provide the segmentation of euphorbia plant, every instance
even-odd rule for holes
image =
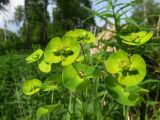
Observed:
[[[40,49],[34,52],[28,57],[26,58],[26,62],[31,63],[36,61],[40,61],[38,66],[40,71],[46,74],[51,73],[55,66],[59,66],[61,70],[53,73],[47,77],[45,81],[41,82],[41,80],[35,79],[28,80],[24,82],[23,90],[24,94],[28,95],[32,95],[41,90],[44,91],[53,91],[61,89],[60,84],[66,88],[70,91],[75,93],[80,92],[85,92],[89,89],[91,89],[92,80],[100,79],[105,77],[106,88],[105,88],[108,92],[113,98],[115,100],[119,103],[125,105],[132,106],[136,105],[142,101],[141,94],[149,92],[147,90],[139,86],[139,84],[144,78],[146,74],[146,66],[145,62],[141,56],[137,54],[132,55],[128,55],[125,51],[119,50],[111,55],[108,59],[99,61],[97,59],[95,66],[90,64],[89,61],[85,61],[84,59],[78,60],[80,56],[85,53],[83,46],[92,44],[95,40],[95,36],[90,32],[80,29],[76,29],[68,32],[61,38],[57,37],[53,38],[48,44],[44,51]],[[49,112],[48,105],[39,108],[37,112],[38,117]],[[104,60],[105,67],[106,68],[100,69],[96,68],[97,64],[102,62]],[[106,69],[108,73],[99,74],[95,78],[95,71],[100,70],[104,71]],[[49,105],[51,110],[57,109],[58,103],[53,105]],[[84,55],[85,58],[89,56]],[[121,38],[126,38],[125,36]],[[146,37],[149,39],[151,37]],[[83,52],[80,51],[83,50]],[[100,72],[102,71],[97,71]]]
[[[110,93],[116,101],[122,104],[126,105],[133,106],[139,103],[141,99],[140,94],[140,93],[144,93],[148,92],[148,91],[138,86],[138,85],[144,78],[146,74],[146,66],[145,62],[142,57],[137,54],[132,55],[129,59],[128,55],[124,51],[120,50],[110,56],[106,62],[105,65],[108,72],[116,76],[111,76],[107,77],[106,81],[107,81],[106,85],[109,90]]]

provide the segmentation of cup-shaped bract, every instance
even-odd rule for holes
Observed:
[[[32,80],[28,80],[24,82],[23,87],[23,93],[26,95],[31,95],[37,93],[40,89],[42,85],[42,82],[40,80],[36,79],[30,79]]]
[[[26,58],[26,62],[29,63],[35,62],[36,61],[40,59],[43,54],[43,50],[41,49],[39,49],[37,50],[31,54],[31,55]]]
[[[69,65],[73,63],[78,56],[80,51],[80,46],[79,44],[73,37],[69,36],[65,36],[63,37],[62,38],[62,39],[58,37],[53,38],[48,44],[45,50],[44,55],[44,60],[48,63],[56,63],[61,62],[63,66]]]
[[[112,74],[116,74],[120,72],[122,69],[126,67],[126,69],[129,67],[130,63],[127,53],[123,52],[125,51],[120,50],[110,56],[107,61],[106,60],[105,66],[108,72]]]
[[[125,86],[131,86],[136,85],[141,82],[144,78],[146,74],[146,64],[142,57],[140,55],[136,54],[135,53],[132,57],[131,55],[130,62],[131,62],[130,67],[128,70],[127,74],[123,75],[125,74],[120,75],[118,79],[119,83]]]
[[[106,62],[105,66],[108,72],[112,74],[117,74],[118,76],[118,82],[122,85],[127,86],[131,86],[139,84],[144,78],[146,74],[146,66],[145,62],[141,56],[137,54],[135,54],[129,58],[127,54],[124,51],[120,50],[110,56]]]
[[[41,71],[45,73],[49,73],[51,70],[51,63],[45,62],[44,60],[40,62],[38,66],[40,70]]]
[[[87,44],[92,43],[94,42],[96,38],[95,38],[94,34],[88,31],[81,29],[76,29],[69,31],[64,35],[66,36],[70,36],[76,39],[79,43],[83,43]]]
[[[144,31],[139,31],[141,32],[132,33],[129,35],[124,36],[120,35],[120,39],[121,38],[123,43],[130,45],[135,45],[136,46],[141,45],[145,43],[151,39],[153,35],[153,32],[146,33],[148,32]]]

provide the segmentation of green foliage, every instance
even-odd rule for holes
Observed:
[[[138,2],[136,7],[135,7],[132,15],[131,18],[135,20],[139,25],[139,26],[143,26],[145,28],[149,27],[154,30],[155,30],[157,26],[157,22],[159,18],[158,16],[160,15],[158,11],[160,10],[159,2],[156,0],[141,0],[141,2],[137,0],[135,1]]]
[[[59,36],[65,35],[61,37],[53,37],[53,26],[49,26],[51,40],[45,48],[40,49],[34,46],[34,52],[30,55],[24,55],[11,52],[10,55],[6,55],[0,56],[0,91],[2,91],[0,98],[0,119],[15,120],[34,120],[38,119],[49,120],[112,120],[139,119],[159,119],[159,80],[160,76],[159,67],[160,57],[158,53],[160,49],[159,50],[158,32],[153,34],[154,30],[149,28],[145,29],[141,27],[139,23],[135,20],[126,16],[125,15],[128,10],[139,1],[128,3],[121,3],[117,0],[108,0],[107,4],[104,8],[106,11],[97,13],[93,11],[94,15],[98,15],[113,27],[110,31],[104,32],[102,40],[98,37],[95,42],[96,37],[91,32],[81,29],[77,29],[71,30],[69,29],[73,27],[80,28],[73,25],[66,29],[64,26],[61,28],[61,20],[60,18],[56,27],[61,31],[55,30]],[[46,12],[41,13],[43,8],[39,8],[45,1],[42,0],[38,1],[29,0],[28,5],[28,12],[35,8],[34,14],[27,13],[28,18],[25,18],[25,23],[23,27],[28,27],[32,40],[40,39],[44,35],[40,36],[42,31],[41,27],[47,22],[45,22],[39,18],[40,23],[32,22],[37,20],[38,16],[46,16]],[[106,0],[97,0],[97,4],[99,4]],[[69,10],[68,6],[64,6],[66,11]],[[122,24],[122,20],[125,20],[126,24]],[[57,1],[64,5],[63,1]],[[65,23],[70,22],[72,21],[65,20]],[[112,36],[106,37],[108,33]],[[71,31],[65,33],[67,29]],[[95,54],[92,50],[97,50]],[[24,63],[26,57],[26,63],[30,63],[28,64]],[[21,53],[25,54],[26,50]],[[37,12],[38,9],[40,13]]]
[[[130,57],[130,60],[128,57],[127,53],[123,52],[125,51],[119,50],[119,51],[111,55],[108,60],[107,60],[105,65],[107,70],[109,70],[107,71],[113,74],[118,74],[118,82],[122,85],[127,86],[131,86],[136,85],[143,80],[146,74],[146,65],[143,59],[139,55],[135,54],[134,55]]]
[[[121,39],[122,37],[122,42],[130,45],[141,45],[145,43],[151,39],[153,35],[153,32],[148,33],[145,31],[140,31],[140,32],[129,34],[131,35],[125,36],[120,36]]]
[[[108,57],[108,61],[102,56],[99,58],[104,60],[101,61],[94,59],[90,55],[91,59],[97,64],[90,65],[86,65],[90,62],[87,59],[87,47],[91,46],[95,39],[95,36],[90,32],[86,31],[82,29],[76,29],[68,32],[61,38],[57,37],[53,38],[48,44],[44,51],[44,59],[39,64],[39,68],[41,72],[47,73],[51,73],[44,82],[38,85],[35,81],[29,83],[33,84],[27,84],[22,88],[29,90],[26,92],[31,91],[26,95],[31,95],[37,92],[41,89],[46,92],[56,91],[58,92],[65,88],[62,87],[68,88],[69,92],[78,93],[83,93],[84,95],[85,91],[93,90],[93,91],[98,90],[99,86],[97,80],[103,78],[105,83],[104,90],[107,90],[108,94],[110,94],[114,100],[121,104],[129,106],[135,106],[140,104],[143,99],[142,94],[147,94],[148,90],[144,88],[139,85],[145,77],[146,73],[146,64],[143,58],[139,55],[135,54],[128,58],[128,54],[122,50],[119,50]],[[71,119],[80,118],[86,114],[90,114],[85,109],[84,111],[84,106],[82,102],[80,97],[72,99],[72,96],[70,96],[69,105],[67,109],[68,113],[66,113],[67,119]],[[40,107],[37,111],[37,116],[41,117],[44,115],[49,113],[48,109],[44,107]],[[148,38],[143,37],[148,33],[142,31],[142,32],[137,33],[139,38],[139,35],[143,40],[141,41],[145,42],[153,36],[151,34]],[[29,57],[34,58],[36,57],[31,57],[36,55],[37,52],[39,56],[39,52],[35,51]],[[84,59],[77,61],[78,57],[83,55]],[[105,68],[101,67],[102,65],[96,66],[101,63],[105,64]],[[76,112],[75,109],[78,109],[84,112]],[[104,74],[95,73],[100,70]],[[61,69],[55,69],[56,65]],[[105,69],[110,73],[104,73]],[[94,119],[99,118],[96,115]],[[95,83],[95,87],[92,88],[91,86],[94,86]],[[78,100],[80,105],[77,104]],[[100,92],[96,91],[96,94]],[[82,118],[88,118],[87,116]],[[53,67],[55,70],[52,69],[52,65]],[[72,105],[72,100],[73,102],[73,108]],[[133,39],[138,39],[137,37]],[[141,36],[142,33],[143,39]],[[84,96],[81,98],[84,99]],[[130,36],[128,39],[130,40]],[[100,67],[101,69],[97,68]],[[112,75],[108,74],[111,73]],[[91,82],[96,81],[93,83]],[[28,81],[25,82],[28,83]],[[32,89],[35,88],[35,90]]]
[[[88,43],[93,43],[95,39],[95,36],[91,33],[85,30],[81,29],[76,29],[72,30],[66,33],[65,36],[71,36],[76,39],[79,43],[85,43],[88,44],[86,43],[90,44]]]
[[[63,36],[62,39],[61,39],[57,37],[52,39],[48,44],[45,50],[44,55],[44,60],[49,63],[57,63],[62,61],[62,65],[65,66],[73,63],[78,56],[80,51],[80,45],[78,43],[73,37],[69,36]]]
[[[108,91],[115,100],[120,103],[124,105],[133,106],[137,105],[140,101],[141,100],[140,97],[139,93],[134,91],[130,91],[126,90],[123,86],[119,85],[116,80],[112,77],[108,77],[107,79],[106,77],[106,85],[108,89]]]
[[[65,87],[75,91],[78,91],[83,90],[87,88],[90,82],[89,79],[91,76],[93,72],[94,68],[90,66],[84,65],[86,64],[82,64],[78,63],[80,64],[71,65],[63,68],[62,76],[62,80]]]
[[[9,0],[0,0],[0,10],[4,9],[4,5],[5,5],[9,4]]]
[[[47,73],[51,71],[51,63],[49,63],[44,60],[42,61],[41,62],[39,65],[40,72],[41,71],[45,73]]]
[[[20,5],[16,7],[14,13],[14,19],[17,24],[21,23],[24,19],[24,7]]]
[[[36,79],[31,79],[33,80],[29,80],[25,81],[24,85],[23,86],[23,90],[24,94],[29,95],[31,95],[37,93],[39,91],[41,86],[42,86],[42,82],[40,80]]]
[[[26,62],[29,63],[35,62],[36,61],[40,59],[43,53],[43,50],[41,49],[39,49],[37,50],[31,54],[31,55],[26,58]]]
[[[86,6],[90,8],[91,8],[91,4],[90,0],[68,0],[67,2],[64,0],[55,0],[56,2],[56,7],[53,12],[53,30],[55,35],[58,36],[62,36],[68,31],[72,29],[78,28],[89,29],[91,25],[94,25],[94,20],[93,18],[88,20],[89,21],[84,21],[85,19],[91,15],[92,14],[83,7]]]
[[[40,118],[44,115],[48,114],[50,112],[55,110],[59,105],[58,104],[54,104],[52,105],[48,105],[43,107],[39,107],[37,111],[36,110],[36,114],[37,118]]]
[[[138,85],[144,78],[146,74],[146,65],[144,61],[140,56],[136,54],[130,57],[130,60],[128,57],[127,53],[121,50],[118,51],[110,56],[106,62],[105,66],[109,73],[115,74],[119,75],[115,78],[113,77],[109,77],[105,80],[107,80],[106,84],[109,89],[110,94],[112,95],[114,99],[122,104],[134,106],[133,105],[137,105],[141,98],[140,99],[139,91],[143,90],[145,94],[145,91],[148,91],[146,90],[137,86],[134,85]],[[137,91],[134,90],[135,86]],[[133,89],[130,89],[130,85],[131,87]],[[127,87],[122,87],[125,86]]]

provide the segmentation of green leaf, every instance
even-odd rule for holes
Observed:
[[[40,71],[44,72],[45,73],[49,73],[51,70],[51,63],[48,63],[43,60],[39,65],[38,68],[39,66]]]
[[[57,109],[60,105],[61,104],[53,104],[51,105],[46,105],[45,108],[47,108],[49,112],[51,112]]]
[[[39,107],[36,113],[36,115],[39,119],[40,118],[44,115],[48,114],[49,113],[48,109],[47,109],[43,107]]]
[[[144,85],[154,83],[152,84],[158,83],[159,85],[160,81],[160,80],[152,79],[146,79],[148,80],[143,80],[145,81],[141,82],[141,85]]]
[[[84,61],[84,55],[82,55],[78,56],[78,58],[76,60],[76,62],[80,62]]]
[[[39,107],[37,111],[36,110],[36,114],[37,118],[40,118],[44,115],[48,114],[48,113],[53,111],[57,109],[58,106],[59,108],[59,104],[54,104],[52,105],[47,105],[43,107]]]
[[[58,90],[58,85],[57,85],[60,81],[61,83],[61,75],[57,74],[53,74],[49,76],[48,76],[46,80],[44,82],[42,86],[43,91],[51,91]]]
[[[124,36],[120,36],[121,39],[123,39],[122,42],[129,45],[135,45],[136,46],[141,45],[145,43],[151,39],[153,35],[153,32],[146,33],[148,32],[144,31],[140,31],[140,32],[129,34],[131,35]]]
[[[43,86],[43,91],[53,91],[58,90],[58,86],[56,85],[50,85],[49,83],[45,83]]]
[[[130,63],[128,56],[124,51],[120,50],[110,56],[106,62],[105,65],[106,68],[109,73],[115,74],[121,71],[123,66],[125,67],[126,66],[127,68]]]
[[[76,29],[74,30],[69,31],[64,35],[66,36],[70,36],[76,39],[79,43],[83,43],[87,44],[92,43],[94,42],[96,38],[95,37],[93,34],[93,33],[87,31],[82,29]]]
[[[61,37],[63,38],[61,39],[57,37],[52,39],[48,44],[45,50],[44,55],[44,60],[49,63],[57,63],[61,61],[62,65],[64,66],[72,64],[78,56],[80,51],[80,46],[78,42],[72,37],[68,36],[63,36],[65,37]]]
[[[108,76],[105,81],[106,81],[106,86],[109,93],[113,98],[115,100],[119,103],[124,105],[133,106],[137,105],[141,100],[139,93],[133,93],[126,91],[124,87],[120,85],[119,85],[115,79],[116,78],[114,78],[110,76]]]
[[[123,18],[126,22],[136,26],[139,27],[139,26],[135,20],[131,18]]]
[[[35,62],[36,61],[40,59],[43,54],[43,50],[41,49],[39,49],[37,50],[31,54],[31,55],[26,58],[26,62],[29,63]]]
[[[78,63],[78,64],[67,66],[69,67],[64,67],[62,74],[62,81],[65,87],[74,91],[79,90],[77,91],[83,90],[87,88],[90,82],[88,78],[88,76],[92,74],[94,70],[95,69],[91,67],[84,64],[82,64]]]
[[[40,89],[42,85],[42,82],[40,80],[36,79],[30,79],[32,80],[28,80],[24,82],[23,87],[23,93],[26,95],[31,95],[37,93]]]
[[[131,56],[130,61],[131,62],[130,66],[129,71],[126,76],[122,75],[123,76],[119,76],[118,81],[119,83],[125,86],[131,86],[139,84],[144,78],[146,74],[146,66],[145,62],[142,57],[137,54],[133,54],[135,55]]]
[[[126,87],[126,91],[130,92],[135,93],[145,94],[149,92],[148,90],[143,88],[139,86],[128,86],[130,87]]]

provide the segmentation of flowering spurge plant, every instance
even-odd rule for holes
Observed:
[[[146,93],[149,91],[145,89],[144,89],[137,85],[144,79],[144,78],[146,74],[146,66],[145,62],[141,56],[137,54],[132,55],[129,59],[128,55],[124,51],[120,50],[110,56],[106,62],[105,65],[107,71],[113,75],[111,76],[110,74],[106,79],[107,83],[106,84],[112,97],[118,102],[125,105],[133,106],[137,104],[141,101],[142,98],[140,96],[141,93]]]
[[[138,32],[132,33],[129,35],[125,35],[127,36],[120,35],[120,39],[121,38],[123,43],[130,45],[132,45],[136,46],[141,45],[145,43],[151,39],[153,35],[153,32],[146,33],[148,32],[145,31],[142,31]]]
[[[67,32],[62,38],[56,37],[52,39],[51,40],[48,44],[44,51],[41,49],[39,49],[34,52],[29,56],[25,59],[27,63],[32,63],[38,61],[38,67],[40,71],[44,73],[48,73],[52,71],[52,66],[54,70],[54,64],[58,62],[60,66],[63,66],[62,75],[60,75],[57,73],[50,76],[42,83],[41,80],[36,79],[26,80],[23,86],[23,91],[25,95],[32,95],[36,93],[41,90],[46,91],[51,91],[58,90],[58,84],[61,80],[65,87],[73,91],[79,91],[83,90],[87,88],[90,82],[89,80],[92,76],[93,70],[94,72],[94,67],[82,63],[78,63],[75,61],[80,61],[84,59],[80,59],[81,53],[81,48],[83,44],[89,44],[94,42],[95,38],[95,37],[92,33],[82,29],[77,29]],[[38,114],[37,112],[38,116],[40,114],[39,112],[43,113],[41,114],[48,113],[49,109],[48,111],[47,107],[41,107],[37,110]]]
[[[149,91],[139,86],[139,84],[144,78],[146,74],[146,66],[145,62],[141,56],[137,54],[130,56],[122,50],[120,50],[114,53],[106,60],[102,57],[98,55],[96,56],[100,59],[95,59],[95,64],[91,65],[89,60],[86,60],[87,57],[93,60],[91,55],[87,54],[87,49],[89,52],[89,48],[84,50],[85,46],[89,46],[95,41],[95,37],[92,33],[82,29],[76,29],[70,31],[65,34],[62,38],[58,37],[53,38],[48,44],[44,51],[42,49],[38,49],[26,58],[27,63],[32,63],[38,61],[38,67],[40,71],[46,74],[50,73],[45,80],[32,79],[25,81],[23,87],[23,91],[25,95],[32,95],[40,91],[58,91],[62,89],[62,86],[68,89],[73,93],[81,92],[86,94],[88,89],[96,89],[93,91],[98,91],[98,80],[103,79],[106,83],[106,88],[105,88],[112,97],[116,101],[121,104],[125,105],[132,106],[136,105],[142,101],[141,93],[146,93]],[[39,107],[37,111],[37,116],[40,117],[45,114],[49,113],[49,112],[54,110],[60,105],[58,104],[46,105],[48,106]],[[79,101],[77,107],[80,106],[79,110],[82,111],[84,110],[83,105],[78,97],[75,102]],[[92,88],[90,88],[93,83],[97,84]],[[102,63],[105,63],[105,68],[103,67]],[[59,70],[55,70],[58,65]],[[105,69],[109,72],[105,73]],[[82,59],[82,55],[85,58],[85,59]],[[96,82],[92,82],[95,80]],[[90,112],[90,110],[87,111]]]

